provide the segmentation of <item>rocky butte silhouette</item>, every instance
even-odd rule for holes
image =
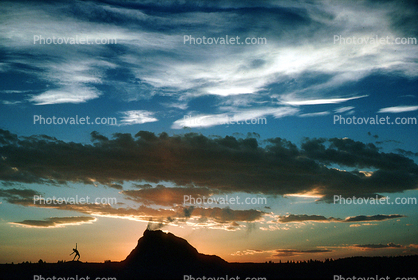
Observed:
[[[122,263],[129,272],[149,278],[183,278],[183,275],[208,273],[211,275],[223,273],[227,262],[218,256],[201,254],[184,239],[176,236],[171,233],[166,233],[161,230],[151,230],[147,229],[139,240],[137,245]]]

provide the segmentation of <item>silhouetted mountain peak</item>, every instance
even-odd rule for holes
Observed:
[[[144,231],[143,236],[139,239],[136,247],[123,262],[130,266],[144,266],[148,267],[163,266],[192,266],[205,263],[207,264],[214,263],[222,264],[226,263],[224,260],[216,256],[209,256],[201,254],[191,245],[184,239],[176,236],[171,233],[166,233],[160,230],[150,230],[148,229]]]

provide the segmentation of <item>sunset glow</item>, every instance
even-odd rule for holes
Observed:
[[[274,1],[132,1],[1,1],[0,8],[0,241],[1,246],[0,263],[73,261],[71,253],[76,243],[81,262],[123,261],[135,247],[146,229],[168,232],[185,239],[201,253],[216,255],[229,262],[276,262],[335,259],[356,256],[404,256],[418,254],[418,145],[418,59],[416,19],[418,6],[410,1]]]

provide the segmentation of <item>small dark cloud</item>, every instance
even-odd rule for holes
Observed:
[[[399,144],[402,142],[395,140],[385,140],[383,141],[376,141],[375,143],[379,145],[386,143],[392,143]]]
[[[274,251],[277,253],[272,256],[275,257],[287,257],[297,255],[309,254],[324,253],[332,252],[332,250],[324,249],[319,249],[305,250],[287,249],[278,249]]]
[[[132,186],[136,188],[143,189],[148,189],[154,187],[150,184],[133,184]]]
[[[96,218],[92,217],[87,217],[80,216],[76,217],[53,217],[42,220],[26,220],[19,222],[14,222],[11,224],[24,225],[22,226],[35,227],[45,228],[52,227],[58,227],[68,225],[72,225],[91,222],[96,220]]]
[[[147,225],[147,230],[154,231],[158,230],[166,226],[166,223],[165,223],[161,221],[157,222],[153,221],[152,220],[151,218]]]
[[[91,141],[94,142],[96,141],[101,142],[105,142],[109,140],[108,138],[100,134],[96,131],[92,131],[90,135],[91,135]]]
[[[0,144],[5,145],[16,144],[18,141],[18,137],[17,135],[10,132],[6,130],[0,129]]]
[[[307,214],[297,215],[292,214],[285,216],[281,216],[278,220],[279,223],[301,222],[309,221],[322,222],[338,221],[340,220],[331,217],[329,218],[323,217],[325,216],[315,215],[305,215]]]
[[[389,244],[369,244],[361,245],[357,244],[352,246],[352,247],[357,248],[359,248],[363,250],[373,250],[380,249],[397,248],[403,248],[404,246],[397,244],[391,243],[387,243]]]
[[[354,222],[358,222],[381,221],[386,221],[384,220],[402,218],[407,216],[397,214],[385,215],[382,214],[369,216],[362,215],[350,217],[343,219],[331,217],[328,218],[324,216],[318,215],[308,215],[304,214],[300,215],[289,214],[289,215],[279,217],[278,222],[280,223],[303,222],[345,222],[349,223]]]
[[[403,149],[395,149],[396,152],[402,155],[409,157],[418,157],[418,152],[416,153],[415,153],[411,151],[407,151]]]
[[[358,222],[377,221],[385,221],[385,220],[401,218],[406,217],[405,215],[394,214],[388,215],[384,215],[380,214],[378,215],[366,216],[362,215],[351,217],[346,218],[344,221],[345,222]]]
[[[111,184],[107,186],[109,186],[109,187],[119,190],[123,190],[123,186],[118,184]]]
[[[15,188],[11,189],[0,189],[0,197],[4,197],[6,201],[13,204],[24,203],[24,202],[33,203],[34,200],[34,196],[39,195],[41,194],[37,192],[37,191],[29,189],[18,189]]]
[[[194,209],[194,206],[189,206],[191,207],[184,207],[184,216],[187,218],[191,217],[191,215]]]

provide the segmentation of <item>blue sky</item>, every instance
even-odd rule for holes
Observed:
[[[416,253],[417,205],[340,205],[332,203],[333,196],[372,198],[389,196],[392,202],[396,197],[417,198],[418,179],[417,150],[418,87],[416,5],[403,2],[269,1],[110,1],[38,2],[14,1],[0,4],[0,177],[1,239],[6,251],[0,262],[36,261],[40,258],[51,262],[67,256],[61,253],[76,240],[85,246],[85,260],[124,259],[150,221],[187,239],[202,252],[219,255],[229,261],[256,261],[340,257],[356,255],[392,255]],[[267,198],[267,205],[196,205],[190,208],[182,204],[184,195],[215,197],[234,196]],[[32,198],[38,195],[45,197],[68,197],[83,196],[117,198],[118,204],[36,205]],[[41,124],[33,120],[41,117],[47,119],[96,118],[113,119],[115,124]],[[189,37],[216,40],[239,37],[240,44],[195,44],[184,41]],[[390,119],[389,124],[343,124],[334,121],[337,117],[351,120]],[[92,44],[54,43],[82,39]],[[242,122],[253,120],[254,124],[225,124],[225,120]],[[246,37],[253,40],[257,44],[245,44]],[[99,246],[109,243],[110,252]],[[37,244],[30,250],[26,244]],[[384,38],[376,43],[371,38]],[[114,240],[115,234],[124,240]]]

